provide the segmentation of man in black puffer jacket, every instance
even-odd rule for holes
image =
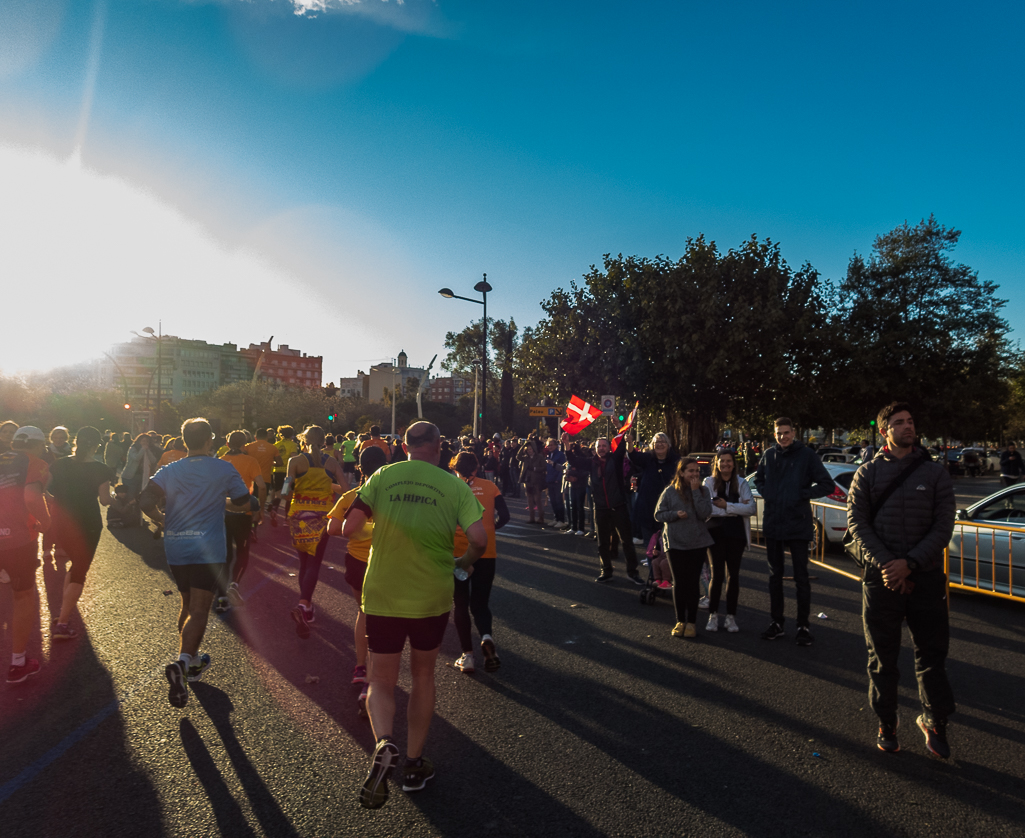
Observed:
[[[808,573],[809,543],[814,537],[814,525],[810,500],[828,495],[834,490],[834,481],[814,451],[795,440],[792,422],[789,418],[781,417],[774,420],[776,445],[766,451],[758,465],[755,486],[764,500],[763,526],[769,570],[771,624],[761,635],[762,639],[773,640],[783,636],[784,612],[783,582],[785,549],[790,551],[797,595],[796,645],[811,646],[813,641],[809,626],[811,588]]]
[[[915,668],[923,710],[917,721],[931,753],[945,759],[951,754],[946,739],[946,721],[955,709],[954,697],[944,669],[950,640],[944,553],[953,533],[956,504],[952,480],[941,464],[933,463],[927,451],[915,442],[915,425],[907,403],[895,402],[882,409],[876,421],[887,442],[872,461],[862,465],[854,477],[848,499],[848,525],[866,563],[863,579],[863,621],[868,650],[869,698],[880,721],[877,746],[885,752],[898,752],[898,660],[903,622],[906,618],[915,650]],[[904,479],[879,507],[879,497],[905,473]]]

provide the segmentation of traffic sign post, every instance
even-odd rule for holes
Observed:
[[[611,417],[615,416],[616,402],[616,397],[613,395],[602,395],[600,404],[602,411],[602,416]]]
[[[529,406],[529,415],[532,417],[556,417],[561,416],[562,412],[559,407]]]

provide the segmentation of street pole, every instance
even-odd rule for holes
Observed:
[[[157,366],[157,390],[155,420],[155,429],[159,434],[160,424],[160,411],[162,375],[162,321],[158,319]]]
[[[391,434],[394,438],[396,427],[396,388],[395,381],[397,372],[398,372],[395,359],[393,359],[393,386],[391,396],[392,405],[391,418]]]
[[[482,399],[480,412],[481,422],[481,434],[486,436],[486,421],[487,403],[486,399],[488,346],[487,339],[487,291],[490,287],[487,282],[487,276],[484,272],[483,281],[479,286],[483,299],[482,359]],[[476,410],[475,412],[475,423],[476,421]]]
[[[475,370],[474,408],[473,421],[472,427],[473,427],[472,435],[476,438],[478,437],[478,421],[479,409],[480,387],[480,365],[475,365],[474,372]]]

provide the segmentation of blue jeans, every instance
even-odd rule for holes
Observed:
[[[797,608],[797,616],[796,623],[798,628],[809,626],[811,588],[808,572],[809,544],[807,540],[792,540],[782,541],[766,538],[766,545],[769,574],[770,608],[772,621],[782,626],[784,622],[784,601],[783,582],[785,558],[785,549],[790,551],[796,588]]]
[[[562,497],[560,481],[549,481],[547,484],[549,500],[550,499],[554,515],[557,522],[564,523],[566,519],[566,512]]]

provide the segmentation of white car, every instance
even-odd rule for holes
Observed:
[[[1016,484],[998,491],[967,508],[958,510],[953,536],[949,545],[949,581],[1006,594],[1025,596],[1025,484]],[[992,530],[976,527],[975,523],[996,525],[1008,529]]]
[[[818,499],[813,507],[815,535],[811,545],[813,555],[818,550],[824,530],[827,542],[840,543],[847,528],[847,497],[853,477],[859,466],[842,463],[823,463],[835,483],[834,491],[826,497]],[[752,532],[760,532],[764,506],[764,501],[755,487],[754,480],[756,475],[752,473],[747,479],[756,502],[757,510],[751,520]]]

